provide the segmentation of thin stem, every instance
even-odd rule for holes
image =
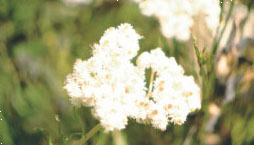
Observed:
[[[83,145],[92,137],[103,127],[99,124],[98,124],[92,128],[86,135],[82,137],[78,144],[79,145]]]
[[[200,72],[202,76],[203,73],[203,64],[201,56],[197,45],[196,39],[191,35],[193,44],[195,51],[199,66],[200,66]]]
[[[214,43],[213,46],[212,54],[215,55],[215,54],[220,43],[222,37],[229,21],[230,17],[231,17],[234,5],[234,0],[233,0],[230,6],[230,8],[228,14],[227,14],[224,27],[223,27],[218,39],[219,40],[215,40],[218,41]]]
[[[219,22],[219,24],[216,29],[215,36],[213,40],[213,43],[212,43],[214,47],[215,42],[216,43],[220,28],[222,21],[224,9],[223,3],[220,3],[220,9],[221,7],[220,15],[219,19],[220,17]]]
[[[53,145],[52,139],[49,135],[48,139],[49,137],[48,142],[48,144],[51,145]]]
[[[86,126],[84,122],[85,122],[85,121],[82,115],[82,108],[78,108],[74,107],[73,110],[74,108],[74,114],[78,119],[82,126],[82,133],[85,134],[86,128]]]
[[[151,69],[151,74],[150,78],[149,87],[146,97],[150,97],[152,92],[153,86],[154,75],[155,73],[153,69]]]
[[[207,81],[207,74],[204,66],[203,61],[201,57],[201,55],[197,45],[196,39],[191,35],[193,44],[194,46],[195,51],[199,67],[200,67],[200,73],[202,80],[201,78],[202,88],[202,92],[203,96],[206,96],[206,85],[207,84],[203,83]]]
[[[206,95],[209,96],[211,91],[211,88],[213,88],[215,82],[216,72],[214,65],[215,65],[215,61],[217,50],[220,44],[220,42],[225,31],[228,24],[228,23],[233,11],[234,5],[235,0],[232,0],[228,13],[227,12],[225,23],[223,27],[218,36],[218,38],[216,37],[212,47],[212,54],[211,58],[210,58],[208,63],[211,68],[214,68],[212,70],[210,69],[207,70],[207,81],[210,83],[207,83],[207,87],[208,85],[210,86],[206,88],[208,89]]]
[[[183,143],[183,145],[190,145],[191,141],[193,137],[193,135],[196,131],[198,129],[194,126],[192,126],[189,130],[185,139]]]

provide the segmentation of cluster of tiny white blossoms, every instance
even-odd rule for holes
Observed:
[[[190,35],[190,28],[192,27],[193,23],[193,17],[202,14],[205,16],[205,20],[207,24],[208,28],[210,28],[213,32],[219,23],[219,19],[220,9],[219,0],[133,0],[131,1],[137,2],[142,13],[143,14],[147,16],[153,16],[157,18],[161,26],[161,30],[163,35],[168,38],[170,38],[174,37],[179,40],[185,40],[189,39]]]
[[[183,68],[177,64],[176,60],[173,57],[167,58],[163,52],[160,48],[158,48],[153,50],[149,53],[145,52],[140,55],[137,60],[137,67],[144,70],[150,67],[156,78],[151,87],[152,91],[148,94],[149,100],[149,105],[152,108],[149,108],[148,115],[149,120],[151,120],[152,125],[162,130],[166,129],[168,122],[169,117],[171,122],[181,125],[185,121],[188,114],[193,111],[201,107],[200,100],[200,88],[196,85],[192,76],[185,76]]]
[[[108,28],[98,43],[93,45],[93,56],[89,59],[85,61],[79,59],[75,62],[73,73],[68,75],[64,87],[67,91],[74,105],[78,106],[82,105],[92,107],[92,113],[100,122],[103,127],[108,131],[119,130],[123,129],[127,124],[129,118],[135,119],[139,122],[150,123],[155,127],[165,131],[169,118],[171,122],[181,125],[185,121],[188,114],[196,109],[200,108],[200,95],[199,88],[195,83],[193,77],[184,76],[182,67],[176,63],[175,59],[166,57],[163,52],[159,49],[152,50],[151,53],[145,52],[138,57],[136,67],[130,60],[136,56],[139,49],[139,40],[142,37],[134,30],[130,24],[122,24],[115,28]],[[146,88],[145,75],[145,69],[152,68],[152,76],[157,78],[150,83],[149,89]]]
[[[146,16],[152,16],[157,18],[159,22],[161,27],[161,31],[164,36],[168,38],[175,38],[182,41],[189,39],[191,31],[191,27],[192,27],[194,23],[193,18],[195,16],[199,16],[203,15],[207,25],[210,30],[214,33],[217,26],[218,26],[219,22],[220,9],[219,0],[129,0],[138,3],[140,9],[142,13]],[[75,5],[85,4],[89,4],[94,0],[63,0],[65,3]]]

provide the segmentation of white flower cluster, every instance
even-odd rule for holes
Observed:
[[[196,109],[200,108],[200,100],[199,87],[195,84],[194,79],[183,75],[183,70],[181,66],[177,64],[174,58],[167,58],[160,49],[154,49],[151,53],[145,52],[137,58],[137,67],[131,63],[131,59],[136,56],[139,49],[139,40],[141,36],[137,34],[130,24],[122,24],[116,28],[109,28],[104,34],[99,43],[94,45],[93,56],[89,59],[85,61],[78,59],[74,65],[74,70],[72,74],[68,75],[65,84],[65,88],[71,98],[73,104],[78,106],[81,105],[92,107],[93,114],[107,131],[118,130],[124,129],[127,124],[128,118],[133,118],[140,122],[150,123],[157,128],[165,130],[168,123],[168,117],[173,122],[177,124],[181,124],[185,121],[188,114]],[[150,67],[155,71],[151,74],[156,74],[156,79],[152,81],[147,94],[145,79],[145,69]]]
[[[154,126],[163,130],[166,129],[168,122],[169,117],[173,123],[181,125],[185,121],[188,114],[193,111],[201,107],[200,100],[200,88],[196,85],[192,76],[185,76],[183,68],[179,65],[177,63],[173,57],[170,58],[166,57],[162,50],[159,48],[153,50],[149,53],[145,52],[140,55],[137,60],[137,67],[143,70],[147,68],[151,68],[156,75],[156,78],[152,85],[152,91],[149,95],[149,103],[151,107],[149,112],[148,117],[151,122]]]
[[[220,11],[219,0],[131,0],[139,4],[139,8],[140,8],[142,13],[147,16],[153,16],[157,18],[158,19],[161,26],[161,30],[164,36],[168,38],[170,38],[174,37],[179,40],[185,40],[189,39],[190,35],[190,28],[192,27],[193,23],[193,16],[200,15],[198,14],[203,14],[205,17],[206,22],[208,27],[209,27],[213,32],[219,23],[219,17]]]

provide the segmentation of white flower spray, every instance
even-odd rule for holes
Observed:
[[[219,0],[130,0],[138,3],[140,9],[142,14],[146,16],[152,16],[158,19],[161,27],[161,31],[164,36],[168,38],[172,38],[173,37],[181,41],[188,40],[190,36],[190,30],[193,25],[193,17],[202,14],[205,16],[205,20],[208,27],[213,32],[214,32],[219,23],[220,7]]]
[[[82,105],[92,107],[92,113],[100,122],[106,131],[120,130],[125,128],[129,118],[135,119],[139,122],[146,123],[150,123],[155,127],[165,131],[169,121],[181,125],[186,119],[189,113],[201,107],[200,100],[200,89],[195,83],[193,77],[185,76],[182,66],[178,65],[174,58],[170,58],[166,57],[162,50],[158,48],[149,52],[143,52],[137,59],[137,66],[131,63],[131,59],[136,56],[139,49],[139,40],[141,37],[133,28],[130,24],[122,24],[115,28],[108,28],[98,43],[93,45],[93,56],[89,59],[85,61],[78,59],[75,63],[73,73],[68,75],[64,87],[67,91],[71,99],[73,105],[78,106]],[[152,70],[149,89],[146,88],[145,69],[149,68]]]
[[[206,25],[213,34],[215,34],[217,26],[219,25],[220,5],[220,0],[129,0],[138,4],[142,14],[151,17],[155,17],[159,21],[162,34],[167,38],[176,38],[177,40],[184,41],[190,39],[191,29],[194,24],[194,16],[202,17],[206,23]],[[81,4],[85,5],[89,4],[94,0],[63,0],[65,3],[75,5],[81,5]]]

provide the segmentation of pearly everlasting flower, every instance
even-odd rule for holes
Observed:
[[[86,60],[77,59],[74,65],[73,73],[68,75],[65,84],[65,88],[72,101],[73,105],[78,106],[82,105],[92,107],[92,112],[95,118],[99,120],[102,126],[108,131],[119,130],[124,129],[128,122],[129,117],[135,119],[141,123],[150,123],[155,127],[165,131],[169,121],[180,125],[185,121],[188,114],[196,109],[200,108],[200,101],[199,88],[195,83],[193,77],[184,76],[184,72],[182,67],[178,65],[174,58],[169,58],[158,48],[149,52],[142,53],[137,59],[137,66],[131,63],[131,59],[136,56],[139,49],[139,44],[138,42],[141,37],[132,27],[130,24],[122,24],[116,28],[110,28],[105,31],[98,44],[94,44],[92,57]],[[152,68],[153,75],[156,72],[156,79],[150,82],[149,90],[146,88],[145,75],[145,69]]]
[[[138,40],[141,39],[141,36],[137,34],[130,24],[121,24],[117,29],[115,28],[109,28],[102,37],[99,42],[99,44],[95,44],[94,47],[94,52],[93,50],[94,55],[99,54],[105,55],[111,58],[112,59],[120,59],[129,60],[136,56],[139,49],[139,47]]]
[[[175,38],[182,41],[188,40],[190,36],[192,26],[194,25],[193,17],[198,16],[204,19],[208,28],[214,33],[217,26],[218,26],[219,22],[220,9],[219,0],[129,0],[138,4],[142,14],[146,16],[151,16],[157,18],[160,24],[161,28],[160,28],[163,35],[167,38]],[[89,4],[94,0],[64,0],[65,3],[75,5],[85,4]],[[114,31],[109,29],[108,31]]]
[[[74,105],[81,105],[93,107],[93,113],[96,118],[100,120],[101,124],[109,131],[116,129],[124,129],[127,123],[128,117],[137,117],[139,113],[138,107],[136,104],[137,100],[145,95],[145,87],[144,77],[140,71],[129,60],[134,57],[139,49],[138,40],[141,38],[129,24],[123,24],[115,28],[108,28],[100,40],[99,43],[94,45],[93,56],[89,59],[87,61],[77,60],[74,65],[74,70],[72,74],[67,76],[65,88],[67,91]]]
[[[166,57],[162,50],[159,48],[153,50],[149,53],[145,52],[137,59],[137,67],[143,70],[145,68],[151,68],[156,74],[156,78],[153,83],[153,89],[150,96],[149,96],[152,101],[152,106],[149,111],[152,112],[148,117],[151,121],[152,125],[163,130],[164,130],[167,125],[167,121],[165,124],[165,118],[170,118],[170,121],[176,124],[180,125],[185,122],[188,114],[201,107],[200,100],[200,90],[194,81],[193,77],[183,75],[185,74],[182,67],[176,63],[175,59]],[[141,62],[146,62],[148,57],[151,59],[145,64]],[[156,117],[160,116],[159,119]]]
[[[162,33],[165,37],[170,38],[174,37],[179,40],[185,40],[189,39],[190,35],[190,30],[193,25],[193,17],[201,14],[205,16],[205,20],[207,25],[212,31],[213,32],[219,23],[219,18],[220,10],[219,1],[217,0],[180,0],[182,1],[174,0],[131,0],[137,3],[139,3],[138,4],[142,14],[146,16],[152,16],[157,18],[160,24]]]

